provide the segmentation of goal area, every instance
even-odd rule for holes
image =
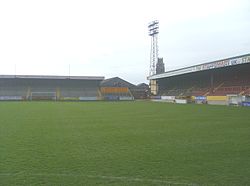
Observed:
[[[31,92],[30,99],[31,100],[57,100],[56,92]]]

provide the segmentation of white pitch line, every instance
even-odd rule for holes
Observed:
[[[21,172],[11,173],[0,173],[0,176],[13,176],[18,175],[24,173],[24,171],[19,171]]]
[[[0,173],[0,176],[15,176],[19,174],[24,173],[25,175],[34,176],[59,176],[76,177],[80,177],[95,178],[113,180],[121,180],[125,181],[142,182],[160,183],[167,184],[177,185],[194,186],[198,186],[198,184],[191,183],[177,182],[164,180],[156,179],[146,179],[142,178],[126,177],[107,176],[101,175],[92,175],[76,174],[58,173],[32,173],[18,172],[16,173]]]

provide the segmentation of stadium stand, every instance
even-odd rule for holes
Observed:
[[[137,86],[122,79],[118,77],[114,77],[105,80],[101,82],[101,92],[103,96],[104,99],[109,100],[125,100],[142,99],[146,99],[148,96],[149,91],[149,87],[148,85],[144,83],[137,85]]]
[[[147,84],[140,84],[137,86],[130,83],[118,77],[108,79],[104,80],[104,77],[99,77],[71,76],[72,77],[64,76],[40,76],[20,75],[16,76],[10,75],[0,75],[0,100],[70,100],[75,101],[80,100],[102,100],[100,99],[109,100],[126,100],[143,99],[147,98],[149,88]]]
[[[99,87],[100,83],[105,77],[96,77],[74,76],[70,77],[66,76],[20,76],[2,75],[0,78],[0,100],[96,100],[100,99]]]
[[[249,95],[250,91],[250,54],[239,56],[234,57],[211,62],[189,67],[158,74],[148,77],[149,80],[156,80],[158,89],[157,95],[166,96],[223,96],[231,94],[244,95]]]
[[[143,83],[139,84],[135,87],[131,88],[131,91],[135,99],[147,99],[149,96],[149,91],[150,93],[149,89],[149,85],[145,84],[146,83]]]
[[[134,98],[130,90],[131,87],[134,87],[134,85],[118,77],[114,77],[114,78],[107,79],[101,82],[101,93],[103,97],[104,100],[133,100]]]

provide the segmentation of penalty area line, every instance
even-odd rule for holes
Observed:
[[[21,175],[23,173],[24,175],[33,176],[49,176],[49,177],[53,176],[53,177],[57,176],[76,177],[82,177],[100,179],[113,180],[117,180],[135,182],[145,182],[158,183],[175,185],[194,186],[198,186],[198,184],[181,182],[170,181],[158,179],[137,178],[134,177],[114,176],[94,175],[75,174],[59,173],[32,173],[18,172],[16,173],[0,173],[0,176],[9,176],[13,177],[17,175]]]

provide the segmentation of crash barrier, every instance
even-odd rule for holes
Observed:
[[[183,99],[175,99],[175,103],[182,104],[187,104],[189,102],[187,100]]]
[[[175,96],[161,96],[161,99],[167,102],[173,102],[171,103],[175,102]]]
[[[242,102],[242,104],[241,105],[246,107],[250,107],[250,102]]]
[[[96,97],[79,97],[79,100],[82,101],[95,101],[99,99]]]
[[[226,96],[198,96],[184,97],[166,96],[161,96],[159,99],[159,96],[154,96],[150,97],[155,99],[152,99],[152,100],[160,102],[169,102],[181,104],[193,103],[200,104],[222,105],[225,105],[250,106],[250,96],[232,95],[228,95]]]
[[[199,104],[203,104],[207,103],[207,97],[205,96],[194,96],[196,97],[191,98],[195,100],[195,103]]]
[[[11,100],[16,101],[22,100],[25,99],[21,96],[0,96],[0,100],[3,101],[5,101],[10,100],[11,102]]]

